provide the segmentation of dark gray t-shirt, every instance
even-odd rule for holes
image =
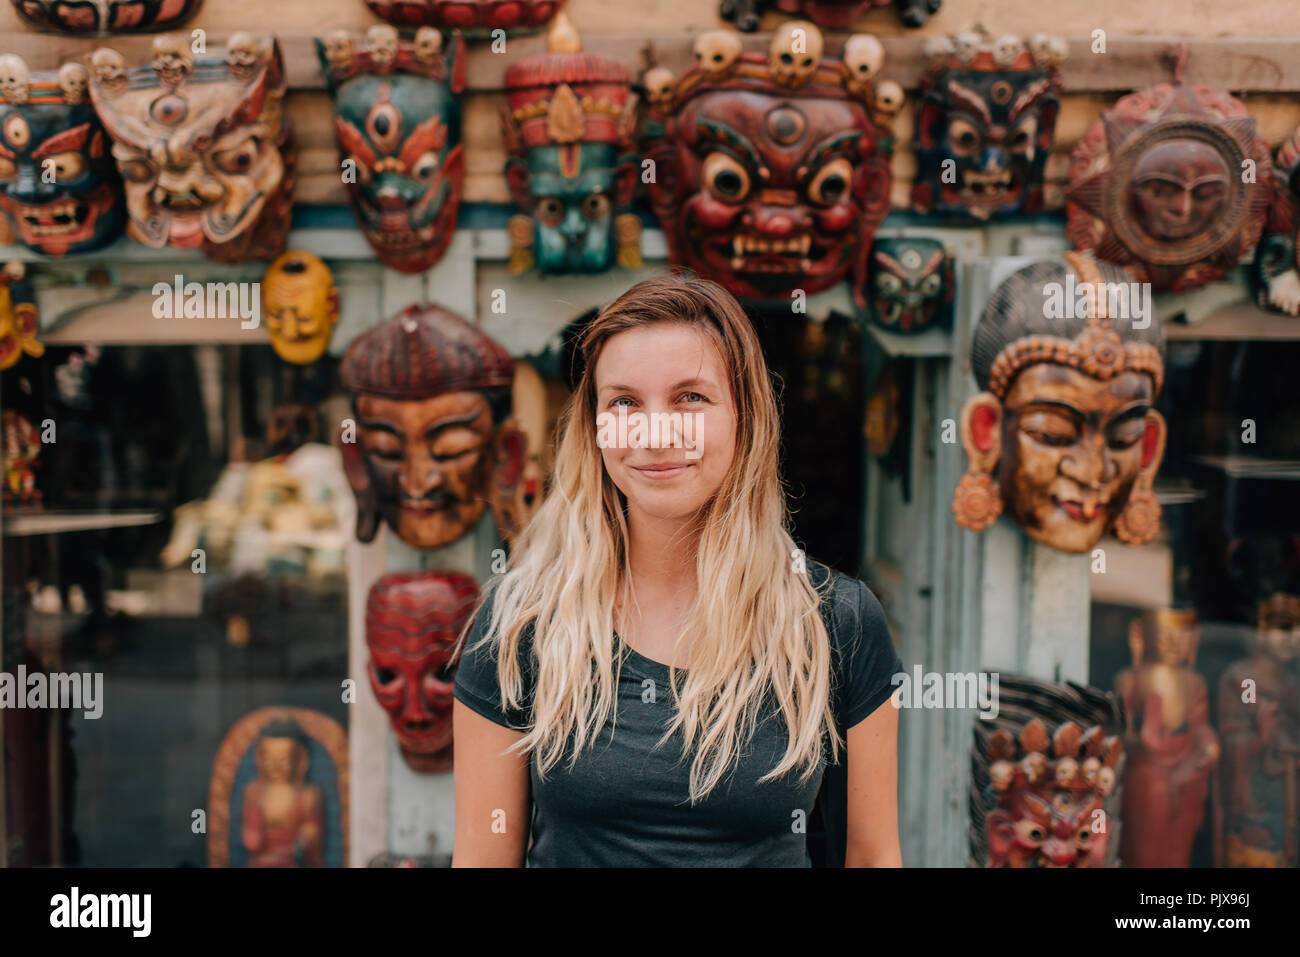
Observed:
[[[738,763],[706,798],[692,807],[689,800],[689,760],[683,760],[681,729],[661,748],[655,748],[671,720],[674,705],[667,666],[640,655],[615,637],[615,653],[624,655],[617,691],[617,724],[608,721],[571,768],[568,753],[540,779],[535,757],[530,763],[533,807],[532,844],[527,857],[529,867],[742,866],[809,867],[806,827],[830,756],[829,741],[824,739],[822,764],[812,777],[800,783],[797,771],[777,781],[756,782],[778,764],[789,735],[773,700],[766,703],[753,737],[743,745]],[[902,670],[880,604],[864,583],[809,561],[809,577],[820,587],[828,574],[834,579],[822,602],[822,614],[832,641],[832,705],[841,736],[877,709],[893,692],[892,676]],[[469,708],[505,727],[525,731],[530,721],[528,709],[502,709],[494,649],[488,645],[475,648],[489,622],[491,594],[477,614],[455,679],[454,696]],[[526,703],[530,702],[533,671],[529,628],[519,644]]]

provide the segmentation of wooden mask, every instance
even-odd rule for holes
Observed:
[[[1093,251],[1099,260],[1117,263],[1157,291],[1185,291],[1222,277],[1259,241],[1272,194],[1272,165],[1267,145],[1242,103],[1226,92],[1180,82],[1161,85],[1124,96],[1094,124],[1073,150],[1067,192],[1067,236],[1078,249]]]
[[[292,198],[294,155],[292,132],[282,104],[286,84],[279,47],[274,38],[235,33],[225,50],[195,58],[188,37],[161,36],[154,39],[152,64],[128,69],[125,59],[113,49],[101,48],[92,55],[90,91],[97,111],[114,143],[112,151],[125,184],[129,237],[149,247],[201,248],[208,257],[224,263],[273,258],[283,251],[289,227]]]
[[[287,362],[306,364],[316,361],[324,354],[339,316],[339,299],[330,270],[317,256],[303,251],[289,251],[273,262],[263,279],[263,299],[268,329],[276,353]]]
[[[655,182],[649,184],[650,200],[668,240],[670,261],[716,281],[740,298],[789,301],[793,290],[817,293],[849,278],[855,302],[864,309],[868,256],[874,232],[889,210],[893,140],[889,125],[904,99],[896,83],[875,80],[885,56],[880,42],[866,33],[848,37],[841,60],[824,58],[821,30],[807,21],[790,21],[775,31],[767,54],[743,52],[739,35],[725,30],[702,34],[695,44],[695,64],[665,93],[661,87],[666,73],[659,67],[647,79],[657,124],[648,146],[656,168]]]
[[[1056,96],[1062,86],[1060,67],[1068,50],[1063,40],[1036,34],[1027,44],[1010,34],[987,42],[974,34],[960,34],[954,37],[934,36],[925,43],[926,72],[922,79],[915,128],[916,173],[911,202],[917,211],[981,222],[1032,213],[1041,210],[1044,167],[1053,145],[1059,103]]]
[[[453,35],[450,56],[443,54],[443,36],[431,28],[420,29],[413,43],[399,42],[395,28],[379,25],[368,30],[365,42],[359,45],[344,31],[316,41],[323,71],[334,97],[335,127],[349,199],[359,224],[380,262],[405,274],[424,272],[440,259],[451,240],[463,191],[464,159],[461,137],[461,106],[456,97],[464,88],[466,65],[465,43],[458,32]]]
[[[88,96],[88,69],[79,63],[66,63],[56,72],[31,74],[22,58],[11,54],[0,56],[0,202],[15,240],[49,257],[101,248],[120,236],[126,216],[119,177],[109,152],[110,144]]]
[[[1014,273],[995,290],[979,320],[971,348],[971,368],[982,391],[968,401],[961,412],[960,429],[970,466],[955,492],[953,506],[958,524],[979,532],[993,523],[1004,508],[1028,535],[1056,549],[1077,553],[1090,551],[1108,530],[1130,545],[1150,542],[1159,530],[1160,508],[1151,489],[1163,455],[1166,433],[1165,422],[1154,406],[1164,378],[1163,330],[1126,272],[1072,252],[1063,261],[1036,262]]]
[[[511,156],[506,165],[506,178],[516,202],[531,214],[516,216],[510,223],[512,271],[520,272],[534,265],[544,273],[601,272],[616,261],[629,268],[640,268],[641,221],[630,209],[640,164],[634,152],[637,98],[631,94],[629,72],[619,60],[599,54],[580,52],[580,40],[563,13],[556,18],[548,37],[549,52],[518,61],[508,68],[505,79],[507,98],[501,105],[503,136]]]
[[[1300,228],[1300,128],[1277,148],[1274,161],[1274,199],[1268,210],[1266,233],[1258,247],[1255,262],[1255,273],[1258,303],[1262,307],[1295,316],[1300,314],[1300,259],[1297,255],[1300,245],[1296,240]]]
[[[932,328],[945,328],[950,325],[954,291],[953,266],[942,243],[936,239],[883,238],[876,240],[872,248],[868,284],[869,317],[873,324],[887,331],[909,334],[920,333]]]
[[[172,29],[190,18],[202,6],[202,0],[12,0],[14,7],[22,18],[36,28],[85,36],[153,32]]]
[[[526,453],[526,439],[509,415],[514,363],[506,349],[462,318],[436,305],[412,306],[353,340],[339,365],[341,383],[354,394],[356,441],[342,443],[345,469],[357,499],[357,539],[371,542],[381,517],[403,541],[418,548],[440,548],[474,529],[490,504],[502,535],[512,539],[519,527],[513,504]]]
[[[940,9],[943,0],[721,0],[718,13],[722,18],[733,21],[739,31],[752,32],[758,29],[760,15],[767,9],[777,9],[787,14],[800,16],[822,27],[837,29],[848,29],[871,9],[895,3],[901,20],[908,27],[923,27],[931,16]]]
[[[366,604],[366,641],[369,651],[368,676],[376,698],[387,713],[405,761],[415,772],[432,773],[452,771],[453,756],[452,713],[456,658],[453,651],[458,638],[478,602],[479,590],[476,580],[464,573],[445,572],[389,573],[371,585]]]
[[[441,29],[457,29],[480,32],[502,29],[534,30],[545,25],[564,4],[565,0],[364,0],[374,14],[396,26],[403,27],[429,26]]]

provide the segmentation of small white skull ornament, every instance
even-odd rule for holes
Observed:
[[[820,30],[809,21],[790,21],[780,26],[774,33],[769,52],[769,66],[773,79],[781,85],[792,88],[802,86],[811,79],[821,61],[823,50],[823,39]]]

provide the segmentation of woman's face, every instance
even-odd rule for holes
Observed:
[[[615,485],[627,498],[629,509],[649,518],[679,520],[693,516],[722,485],[735,455],[736,413],[723,358],[713,339],[697,326],[676,322],[659,322],[617,333],[606,342],[594,366],[598,439],[605,467]]]

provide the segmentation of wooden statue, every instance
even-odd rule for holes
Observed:
[[[41,493],[35,486],[35,473],[42,448],[39,433],[27,417],[12,409],[5,409],[2,414],[3,459],[5,480],[3,491],[3,504],[23,509],[41,510]]]
[[[348,863],[348,749],[346,732],[334,719],[304,708],[261,708],[243,717],[227,732],[214,761],[208,804],[208,858],[210,867],[343,867]]]
[[[1127,296],[1129,276],[1117,267],[1097,262],[1079,253],[1067,253],[1064,259],[1034,263],[1015,272],[997,288],[982,313],[971,348],[971,369],[981,390],[962,409],[959,429],[970,466],[954,494],[953,510],[958,524],[978,532],[990,526],[1004,508],[1029,536],[1066,552],[1089,552],[1108,530],[1130,545],[1150,542],[1159,531],[1160,507],[1151,488],[1163,455],[1167,426],[1154,404],[1164,379],[1164,344],[1160,324],[1136,296]]]
[[[1277,591],[1259,604],[1255,654],[1228,667],[1222,675],[1217,700],[1223,759],[1218,798],[1223,834],[1222,859],[1228,867],[1296,867],[1300,862],[1300,679],[1295,663],[1300,659],[1300,596]]]
[[[766,9],[777,9],[787,14],[797,15],[826,28],[847,29],[872,8],[896,4],[902,24],[909,27],[920,27],[925,25],[930,17],[940,9],[943,0],[721,0],[718,13],[722,18],[733,21],[738,29],[745,32],[752,32],[758,29],[760,16]]]
[[[359,44],[344,30],[316,42],[321,67],[334,98],[335,132],[348,196],[359,225],[379,260],[389,267],[405,273],[425,272],[443,256],[455,228],[464,182],[464,156],[461,138],[461,106],[456,97],[464,89],[467,65],[464,41],[459,32],[452,33],[449,52],[444,50],[444,36],[429,26],[418,30],[412,42],[399,41],[396,29],[383,24],[370,29]]]
[[[10,262],[0,272],[0,370],[8,369],[18,363],[24,354],[40,358],[44,353],[44,345],[38,341],[39,321],[33,288],[26,279],[26,268],[22,262]]]
[[[506,100],[501,105],[503,135],[511,156],[506,165],[506,178],[517,205],[529,211],[510,220],[511,270],[519,273],[534,265],[545,273],[601,272],[616,261],[628,268],[640,268],[641,221],[630,208],[641,165],[634,151],[637,98],[631,93],[629,72],[619,60],[601,54],[581,52],[579,38],[562,12],[555,20],[548,35],[549,52],[515,62],[505,72]]]
[[[744,53],[740,37],[730,30],[701,33],[694,46],[695,64],[677,81],[665,68],[650,69],[644,79],[650,106],[645,146],[655,163],[656,180],[648,185],[651,203],[668,239],[670,261],[718,282],[740,298],[789,302],[796,289],[810,294],[831,288],[849,277],[855,304],[864,309],[868,257],[874,233],[889,210],[893,140],[890,125],[904,101],[900,85],[876,79],[884,61],[883,47],[873,35],[855,34],[846,39],[841,59],[823,58],[823,34],[809,21],[788,21],[775,31],[767,53]]]
[[[1267,144],[1243,103],[1226,92],[1181,82],[1182,57],[1178,58],[1174,81],[1124,96],[1094,124],[1073,149],[1067,193],[1067,236],[1079,250],[1093,250],[1098,259],[1124,266],[1137,280],[1150,283],[1155,291],[1185,291],[1221,277],[1258,243],[1273,193],[1273,172]]]
[[[999,713],[995,719],[975,721],[969,797],[971,864],[989,867],[1108,867],[1117,863],[1117,833],[1122,833],[1116,807],[1124,764],[1124,750],[1117,729],[1117,704],[1113,697],[1094,689],[1002,674],[999,683]]]
[[[1209,723],[1209,702],[1204,680],[1194,669],[1200,628],[1194,611],[1161,609],[1131,623],[1129,640],[1133,664],[1116,678],[1116,691],[1124,703],[1126,715],[1126,751],[1129,757],[1124,802],[1123,863],[1132,867],[1188,867],[1194,838],[1203,821],[1210,775],[1219,758],[1219,741]]]
[[[82,63],[67,62],[56,72],[30,72],[25,62],[15,54],[0,55],[0,206],[8,219],[6,226],[13,239],[44,255],[59,256],[98,249],[120,237],[126,217],[120,179],[110,153],[110,144],[88,96],[89,71]]]
[[[376,698],[388,714],[406,764],[420,773],[450,772],[453,762],[452,710],[455,664],[453,649],[478,600],[479,586],[471,576],[457,572],[388,573],[370,587],[366,605],[366,640],[369,651],[368,675]]]
[[[970,32],[950,37],[930,37],[925,44],[926,71],[921,80],[914,135],[917,170],[912,192],[912,207],[918,211],[975,222],[983,222],[1038,212],[1043,207],[1043,170],[1053,147],[1062,81],[1060,68],[1068,50],[1063,39],[1038,33],[1026,42],[1010,34],[988,40]]]
[[[308,364],[317,360],[324,354],[339,317],[339,299],[330,270],[317,256],[304,251],[288,251],[271,264],[264,278],[262,287],[265,316],[273,347],[281,359],[298,364]]]
[[[295,155],[292,134],[283,102],[286,84],[279,46],[274,38],[235,32],[224,50],[210,48],[206,55],[193,55],[189,36],[165,35],[153,39],[153,63],[129,69],[121,53],[102,47],[91,56],[90,92],[97,112],[114,143],[113,155],[125,184],[128,236],[149,247],[201,248],[210,258],[225,263],[274,258],[283,251],[290,223]]]
[[[365,0],[366,4],[375,15],[398,27],[417,27],[426,26],[442,29],[459,29],[478,34],[498,29],[529,31],[542,27],[563,7],[565,0]]]
[[[401,539],[418,548],[437,548],[456,540],[476,526],[490,502],[501,534],[509,539],[520,529],[512,505],[526,452],[526,439],[510,416],[513,361],[506,349],[462,318],[435,305],[412,306],[353,340],[340,364],[340,382],[355,395],[356,442],[343,441],[344,467],[357,499],[357,538],[364,543],[373,540],[381,517]]]
[[[1269,208],[1265,235],[1258,246],[1255,264],[1257,299],[1259,306],[1294,316],[1300,315],[1300,243],[1296,240],[1300,231],[1300,127],[1278,147],[1274,159],[1274,201]]]
[[[202,0],[12,0],[15,9],[26,22],[39,29],[88,36],[98,35],[154,32],[173,29],[194,15],[202,5]]]

